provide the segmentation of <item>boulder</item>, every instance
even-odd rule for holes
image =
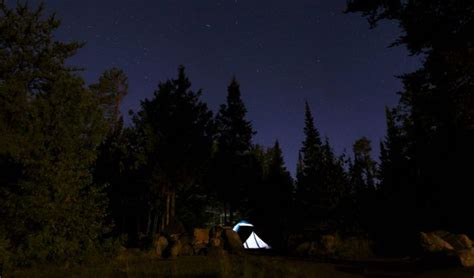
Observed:
[[[208,244],[209,242],[209,236],[210,230],[205,228],[195,228],[193,231],[193,245],[196,244]]]
[[[237,232],[233,231],[232,229],[228,228],[229,229],[225,229],[224,233],[225,237],[225,243],[224,245],[229,252],[232,253],[236,254],[240,254],[244,251],[243,244]]]
[[[444,231],[437,231],[433,233],[445,241],[449,243],[455,250],[468,250],[472,248],[473,247],[472,242],[467,235],[463,234],[454,234]]]
[[[326,256],[330,256],[334,255],[338,246],[338,240],[336,236],[331,234],[327,234],[329,235],[322,235],[319,241],[318,250],[319,255]]]
[[[473,243],[471,239],[466,235],[464,234],[459,234],[461,235],[457,235],[458,242],[460,246],[466,249],[472,249],[473,247]]]
[[[439,252],[452,251],[454,250],[453,246],[444,240],[440,237],[433,233],[427,233],[421,232],[420,235],[420,244],[423,251],[428,252]]]
[[[177,241],[181,238],[182,234],[178,233],[180,234],[170,234],[168,237],[171,242]]]
[[[286,248],[290,253],[295,251],[298,246],[302,243],[309,241],[310,240],[303,235],[301,234],[290,234],[287,239],[286,244]]]
[[[310,251],[312,252],[314,249],[314,244],[311,242],[304,242],[300,244],[293,250],[294,255],[301,256],[305,256],[309,255]]]
[[[179,239],[184,246],[184,244],[188,244],[192,245],[192,244],[194,240],[193,236],[191,236],[188,234],[183,234]]]
[[[194,244],[192,245],[193,251],[193,253],[196,255],[201,255],[206,253],[207,248],[207,244]]]
[[[181,250],[183,246],[180,240],[178,240],[174,242],[171,247],[170,254],[171,258],[176,258],[180,255],[181,251]]]
[[[470,248],[472,249],[459,251],[458,250],[457,254],[459,258],[461,265],[465,267],[474,267],[474,249]]]
[[[169,244],[168,239],[167,241],[166,237],[159,235],[154,236],[153,245],[155,253],[158,257],[162,257],[164,251],[165,251]]]
[[[193,245],[187,243],[183,243],[179,254],[181,256],[190,256],[194,255]]]
[[[444,231],[438,231],[431,233],[420,233],[421,246],[424,252],[424,256],[422,259],[432,265],[434,263],[440,265],[460,266],[467,267],[474,267],[474,248],[472,248],[472,242],[465,234],[454,234]]]
[[[209,246],[212,247],[223,247],[222,244],[222,240],[219,238],[211,238],[209,242]]]

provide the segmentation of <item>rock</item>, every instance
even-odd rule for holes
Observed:
[[[216,226],[211,229],[210,228],[209,234],[209,238],[220,238],[222,237],[223,229],[221,226]]]
[[[191,244],[183,243],[180,252],[179,256],[190,256],[194,255],[194,251],[192,246]]]
[[[191,246],[194,240],[193,237],[188,234],[183,234],[185,235],[182,235],[179,239],[183,245],[186,244],[190,244]]]
[[[169,237],[170,241],[173,242],[177,241],[181,238],[181,234],[170,234]]]
[[[335,254],[337,247],[338,243],[338,239],[335,235],[327,234],[329,235],[325,235],[321,236],[318,251],[319,255],[327,256],[331,256]]]
[[[294,255],[301,256],[305,256],[309,255],[310,251],[314,249],[313,247],[313,243],[311,242],[304,242],[300,244],[294,249]]]
[[[287,243],[287,248],[291,250],[295,249],[301,243],[306,241],[306,238],[301,234],[291,234],[288,236]]]
[[[182,246],[183,246],[180,240],[176,240],[171,247],[170,253],[171,257],[171,258],[175,258],[179,256],[181,252]]]
[[[464,234],[460,234],[459,236],[458,234],[458,239],[461,245],[467,249],[472,249],[473,247],[473,243],[471,239],[466,235]]]
[[[456,250],[468,250],[472,248],[472,242],[467,235],[463,234],[452,234],[448,232],[444,231],[437,231],[433,233],[438,236],[448,243]]]
[[[440,265],[458,266],[469,267],[474,267],[474,250],[472,242],[465,234],[454,234],[444,231],[437,231],[432,233],[420,233],[421,244],[423,249],[425,252],[423,259],[431,265],[435,264]]]
[[[211,238],[209,242],[209,246],[212,247],[223,247],[222,244],[222,240],[219,238]]]
[[[209,229],[201,228],[195,228],[193,232],[193,245],[196,244],[208,244],[209,242],[209,237],[210,231]]]
[[[420,235],[420,242],[422,249],[426,252],[435,252],[452,251],[454,250],[453,246],[435,234],[433,233],[427,233],[421,232]]]
[[[207,244],[193,244],[192,249],[193,247],[193,251],[195,255],[202,255],[206,253],[207,248]]]
[[[472,249],[459,251],[458,250],[457,254],[459,258],[461,265],[465,267],[474,267],[474,249],[470,248]]]
[[[167,241],[166,237],[160,235],[156,235],[153,241],[153,245],[155,253],[158,257],[162,257],[164,251],[165,251],[169,244],[168,239]]]
[[[224,245],[226,248],[230,253],[239,254],[243,253],[244,249],[243,244],[237,232],[233,231],[232,229],[228,228],[229,229],[225,229],[224,236],[225,234],[225,243]]]

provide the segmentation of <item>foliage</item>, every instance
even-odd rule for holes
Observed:
[[[409,1],[384,1],[350,0],[348,4],[348,12],[360,12],[367,17],[372,26],[383,20],[397,21],[403,32],[394,45],[405,45],[412,54],[422,54],[424,59],[422,67],[414,72],[401,76],[404,86],[398,107],[387,112],[388,135],[382,146],[381,161],[381,191],[393,207],[387,205],[386,210],[392,214],[406,215],[403,223],[392,223],[393,226],[404,225],[407,230],[421,230],[444,229],[455,231],[465,231],[472,230],[474,226],[472,177],[469,165],[474,152],[474,97],[473,93],[474,59],[472,30],[474,26],[474,3],[470,1],[429,1],[425,0]]]
[[[323,144],[320,138],[319,132],[314,125],[314,120],[308,103],[306,101],[305,108],[305,125],[304,129],[305,137],[300,153],[299,162],[297,167],[296,202],[299,207],[299,222],[307,226],[322,232],[333,231],[339,228],[341,224],[341,201],[347,190],[346,174],[343,168],[343,161],[335,156],[329,144],[328,140]]]
[[[371,230],[375,220],[374,215],[374,208],[377,207],[376,200],[376,163],[371,157],[371,142],[366,137],[362,137],[355,142],[353,146],[354,159],[353,161],[349,159],[349,174],[348,172],[350,188],[345,201],[348,206],[345,214],[347,215],[353,230],[359,229],[367,232],[367,231]]]
[[[258,171],[257,167],[251,167],[257,163],[250,151],[252,147],[252,137],[255,133],[250,122],[245,119],[247,110],[241,98],[240,85],[234,77],[228,87],[228,92],[226,100],[226,104],[221,105],[218,114],[216,115],[217,133],[217,148],[213,158],[213,179],[214,189],[218,198],[224,205],[224,210],[229,209],[229,222],[232,223],[235,210],[239,207],[242,202],[246,202],[248,198],[249,189],[258,182]]]
[[[2,183],[0,189],[0,227],[10,244],[9,249],[19,264],[28,264],[34,262],[63,262],[67,260],[81,260],[84,254],[97,247],[98,240],[108,228],[103,223],[106,199],[100,188],[93,184],[90,169],[96,157],[96,149],[105,134],[105,123],[95,95],[85,88],[82,79],[76,76],[64,64],[65,59],[73,55],[80,44],[76,43],[64,43],[53,40],[53,31],[60,25],[54,16],[43,18],[43,5],[32,11],[25,5],[19,3],[15,9],[10,9],[2,2],[0,6],[0,73],[0,158]]]
[[[199,186],[206,169],[210,156],[214,133],[214,125],[212,113],[200,99],[202,91],[195,92],[190,90],[191,84],[185,73],[184,67],[180,66],[178,70],[178,77],[159,84],[152,99],[146,99],[141,102],[141,109],[133,115],[134,128],[138,138],[139,149],[143,157],[142,173],[148,187],[150,208],[156,218],[159,213],[162,218],[161,224],[162,228],[174,220],[175,208],[175,198],[181,198],[181,202],[188,197],[186,192],[193,187]]]
[[[285,241],[290,228],[290,221],[293,211],[293,201],[294,189],[293,180],[285,165],[281,148],[277,139],[271,148],[265,149],[260,146],[255,147],[253,152],[256,157],[261,168],[261,180],[253,186],[249,194],[250,206],[252,209],[249,218],[259,229],[258,231],[274,249],[279,249],[286,245],[283,241]]]
[[[122,101],[128,92],[128,79],[124,72],[118,68],[111,68],[103,73],[100,77],[98,83],[90,86],[91,91],[93,91],[99,100],[100,106],[104,112],[104,116],[109,124],[110,133],[111,132],[120,127],[121,117],[119,108]]]

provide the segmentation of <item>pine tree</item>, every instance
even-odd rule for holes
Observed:
[[[140,138],[145,161],[146,175],[149,181],[150,193],[152,197],[151,206],[155,219],[161,214],[160,228],[162,229],[175,221],[176,204],[180,201],[180,192],[185,192],[190,188],[197,185],[202,177],[210,156],[214,134],[214,128],[212,113],[200,99],[202,91],[195,92],[191,90],[191,83],[185,74],[184,66],[178,68],[178,77],[160,84],[152,99],[147,99],[141,102],[141,110],[134,115],[133,119],[136,131]],[[156,219],[153,226],[157,225]]]
[[[404,32],[393,45],[404,45],[413,54],[423,55],[423,63],[419,70],[401,76],[404,86],[394,119],[402,134],[403,144],[406,148],[402,161],[393,160],[391,169],[400,169],[397,174],[384,172],[392,176],[393,182],[383,181],[386,185],[391,182],[394,187],[402,183],[401,176],[404,180],[405,199],[398,201],[412,207],[409,215],[417,219],[409,229],[418,230],[447,229],[452,230],[472,230],[474,226],[473,214],[460,216],[457,211],[473,211],[473,195],[472,178],[469,162],[474,154],[473,140],[474,112],[473,82],[470,81],[474,72],[474,58],[472,29],[474,25],[472,14],[474,3],[470,1],[458,1],[454,0],[440,1],[421,0],[417,1],[384,1],[352,0],[348,3],[348,12],[361,12],[368,20],[372,27],[384,20],[398,21]]]
[[[298,220],[304,225],[320,230],[334,230],[339,225],[337,222],[337,216],[340,200],[346,185],[346,179],[344,170],[341,161],[335,157],[328,141],[323,144],[320,138],[319,132],[314,125],[314,120],[307,102],[305,103],[305,125],[304,129],[305,137],[302,148],[300,152],[300,158],[297,167],[297,175],[296,202],[299,206],[299,214],[302,219]]]
[[[245,119],[247,111],[241,97],[240,86],[234,76],[228,88],[228,92],[226,104],[221,105],[219,112],[216,117],[218,129],[217,142],[217,152],[214,159],[216,168],[214,167],[216,175],[215,181],[217,194],[224,204],[224,211],[229,210],[229,223],[233,222],[234,213],[236,209],[247,197],[248,188],[254,181],[255,176],[252,172],[253,157],[250,153],[252,146],[252,137],[255,133],[252,128],[251,122]]]
[[[305,139],[303,142],[303,146],[299,154],[297,189],[297,196],[303,207],[308,207],[313,200],[310,199],[310,196],[314,195],[316,185],[322,163],[322,144],[318,130],[314,127],[314,119],[308,104],[306,101],[305,106],[305,125],[304,129]]]
[[[118,227],[123,227],[124,201],[125,196],[122,193],[126,191],[124,187],[129,183],[127,180],[127,168],[131,165],[125,165],[128,158],[128,141],[124,134],[123,119],[119,110],[121,102],[127,93],[128,87],[128,78],[121,69],[113,68],[104,72],[100,77],[98,83],[89,86],[90,90],[98,97],[99,105],[108,124],[108,129],[107,136],[98,149],[98,157],[94,169],[94,179],[98,184],[107,184],[107,194],[109,201],[110,220],[117,225],[122,222]]]
[[[250,121],[246,120],[247,109],[241,98],[240,86],[234,76],[228,88],[228,93],[227,95],[226,104],[221,105],[219,112],[217,116],[217,121],[219,129],[219,135],[218,140],[219,148],[224,151],[233,154],[242,154],[249,151],[252,145],[252,137],[255,133],[252,128]]]
[[[92,183],[91,169],[96,157],[96,148],[104,138],[106,127],[96,96],[84,86],[84,81],[73,73],[64,63],[80,47],[80,43],[65,43],[54,40],[53,33],[59,26],[59,21],[53,16],[43,17],[44,5],[32,10],[25,4],[18,4],[15,9],[9,9],[2,0],[0,6],[0,126],[0,163],[4,167],[0,176],[5,177],[4,170],[14,169],[13,175],[6,174],[8,183],[0,183],[0,232],[10,240],[11,251],[19,262],[26,264],[34,262],[59,262],[84,259],[84,255],[98,247],[99,239],[108,229],[103,223],[106,199],[100,188]]]
[[[285,238],[289,231],[290,227],[290,219],[292,212],[292,206],[294,190],[293,185],[293,181],[290,174],[286,169],[282,152],[278,141],[276,141],[270,152],[271,156],[268,165],[264,179],[265,196],[262,196],[261,201],[264,205],[264,209],[262,212],[262,219],[265,219],[263,228],[266,228],[266,233],[274,248],[283,247]]]
[[[91,85],[90,88],[99,98],[101,107],[108,122],[110,131],[113,132],[115,128],[118,128],[120,124],[119,122],[121,117],[120,109],[120,105],[123,99],[128,94],[128,78],[122,70],[118,68],[111,68],[103,73],[100,77],[98,83]]]
[[[353,146],[354,162],[351,166],[350,174],[351,178],[351,182],[357,191],[362,190],[375,190],[376,164],[371,157],[371,150],[370,141],[366,137],[362,137],[355,142]]]
[[[371,150],[370,141],[366,137],[362,137],[355,142],[353,146],[354,162],[349,162],[349,175],[351,191],[351,197],[353,200],[353,206],[352,211],[354,224],[367,231],[374,221],[373,213],[375,205],[376,197],[375,176],[376,178],[376,163],[371,157]]]

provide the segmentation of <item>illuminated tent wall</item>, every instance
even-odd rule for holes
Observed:
[[[249,249],[270,249],[271,247],[260,238],[254,231],[254,226],[246,221],[242,221],[233,227],[234,231],[238,233],[242,240],[246,239],[243,244],[244,248]]]

